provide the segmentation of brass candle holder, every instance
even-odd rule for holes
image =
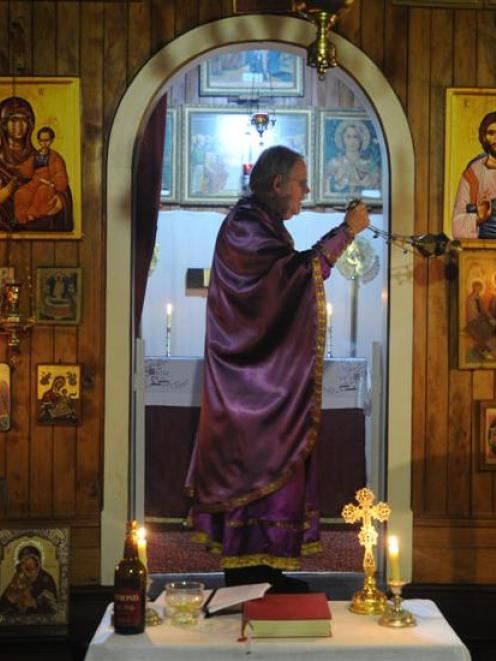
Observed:
[[[15,367],[20,353],[20,345],[22,337],[31,329],[35,322],[34,317],[23,315],[20,310],[20,303],[22,287],[22,283],[15,281],[6,281],[3,286],[2,297],[2,303],[0,313],[0,333],[7,335],[8,361],[11,367]]]
[[[386,610],[378,622],[381,626],[385,626],[395,628],[402,628],[416,626],[417,623],[415,617],[407,610],[402,607],[403,598],[401,597],[402,589],[406,582],[401,580],[389,580],[388,583],[389,588],[392,594],[392,603],[388,605]]]
[[[345,505],[342,511],[342,516],[346,523],[354,523],[358,521],[363,521],[358,536],[360,545],[365,547],[363,568],[366,575],[362,589],[354,594],[350,606],[350,611],[357,614],[374,615],[385,613],[387,606],[387,595],[377,588],[375,577],[376,565],[372,549],[377,543],[378,534],[372,523],[373,519],[383,522],[388,520],[391,511],[388,504],[381,501],[374,505],[375,495],[370,489],[364,488],[356,492],[355,497],[360,506],[349,504]]]

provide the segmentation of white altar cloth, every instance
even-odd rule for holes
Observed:
[[[203,376],[203,359],[199,357],[146,357],[144,374],[145,384],[145,406],[169,406],[200,407]],[[363,358],[331,358],[323,361],[322,409],[367,408],[369,393],[367,360]]]
[[[470,661],[470,653],[447,622],[435,604],[427,600],[409,600],[403,605],[417,618],[418,626],[405,629],[393,629],[377,625],[378,617],[355,615],[348,611],[348,602],[331,602],[332,620],[332,637],[306,638],[256,639],[245,642],[238,642],[240,631],[240,615],[221,615],[201,620],[196,626],[174,626],[167,619],[162,625],[147,628],[144,634],[128,636],[116,635],[110,624],[112,604],[108,607],[90,644],[85,661],[191,661],[233,661],[245,658],[249,661],[294,660],[307,659],[311,661],[417,661]]]

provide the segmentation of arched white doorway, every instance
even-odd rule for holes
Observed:
[[[278,42],[305,48],[314,38],[314,28],[304,20],[289,17],[261,16],[244,16],[220,20],[197,28],[168,44],[146,64],[130,85],[117,111],[110,137],[107,170],[107,262],[106,397],[104,449],[104,509],[102,515],[102,584],[113,582],[113,568],[121,553],[122,536],[127,515],[131,366],[131,200],[133,152],[136,139],[165,84],[183,67],[214,49],[239,43]],[[389,444],[387,463],[388,500],[393,510],[391,526],[402,539],[402,575],[409,577],[411,573],[411,535],[412,527],[410,506],[411,420],[411,373],[413,313],[412,304],[411,256],[395,251],[391,254],[389,374],[387,402],[388,414],[387,429]],[[394,233],[411,233],[413,226],[413,200],[414,188],[413,147],[405,115],[394,92],[380,71],[361,51],[339,36],[334,35],[341,65],[367,93],[384,125],[384,134],[389,153],[391,175],[389,208]],[[399,270],[408,277],[394,278]]]

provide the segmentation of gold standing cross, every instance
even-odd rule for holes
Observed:
[[[366,575],[363,588],[353,595],[350,611],[361,614],[379,614],[385,611],[387,603],[387,596],[378,589],[374,577],[376,565],[372,548],[377,544],[378,534],[373,525],[373,519],[383,523],[388,520],[391,511],[388,504],[381,501],[374,505],[375,495],[369,488],[364,488],[356,492],[355,497],[359,504],[358,506],[350,503],[343,507],[342,516],[346,523],[353,524],[361,520],[362,524],[358,536],[359,544],[365,547],[363,566]]]

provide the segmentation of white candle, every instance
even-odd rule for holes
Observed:
[[[173,306],[171,303],[167,303],[166,310],[166,317],[167,329],[171,330],[172,322],[172,316]]]
[[[331,303],[327,303],[327,328],[329,328],[331,323],[332,311],[332,305]]]
[[[398,540],[396,536],[388,536],[388,547],[389,569],[389,581],[401,581],[399,559],[399,547]]]
[[[137,532],[138,554],[139,559],[147,569],[147,549],[146,530],[144,527],[140,527]]]

